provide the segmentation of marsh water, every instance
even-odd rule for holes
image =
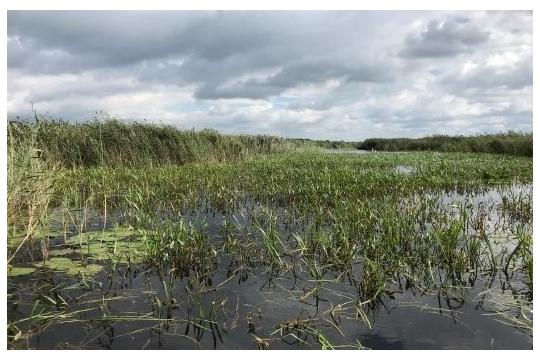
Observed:
[[[349,272],[323,271],[322,278],[315,279],[305,266],[298,265],[284,269],[277,269],[240,262],[228,253],[218,251],[215,264],[211,271],[196,274],[157,270],[141,262],[113,262],[101,259],[94,262],[102,266],[99,270],[82,276],[40,267],[30,274],[8,277],[8,322],[30,329],[30,334],[13,342],[13,348],[57,349],[319,349],[327,344],[334,348],[407,349],[532,349],[532,332],[513,326],[500,312],[501,304],[512,304],[523,288],[524,274],[515,273],[509,278],[499,271],[471,274],[466,285],[447,288],[443,291],[422,291],[398,280],[390,286],[391,291],[374,303],[360,304],[357,283],[361,273],[362,262],[355,262]],[[532,195],[532,185],[520,185],[471,193],[454,191],[415,195],[424,198],[434,197],[443,206],[471,204],[470,214],[486,211],[488,229],[503,234],[506,230],[497,207],[506,193]],[[247,201],[232,213],[222,213],[211,208],[190,209],[181,213],[186,222],[203,223],[209,241],[218,250],[223,247],[222,223],[225,219],[244,227],[257,203]],[[303,225],[300,220],[281,223],[280,232],[287,238]],[[33,251],[27,251],[17,259],[17,266],[36,266]],[[50,249],[69,249],[62,236],[50,236]],[[103,218],[97,216],[89,221],[88,231],[103,229]],[[80,254],[67,251],[65,257],[79,262]],[[400,173],[415,171],[410,166],[396,169]],[[277,207],[277,214],[284,214],[287,210]],[[113,224],[114,215],[107,220]]]

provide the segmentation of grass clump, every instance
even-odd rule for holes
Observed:
[[[137,216],[137,233],[144,244],[146,262],[161,269],[168,269],[172,268],[177,272],[181,274],[189,275],[191,270],[199,274],[203,274],[215,267],[215,263],[216,251],[207,243],[207,235],[202,224],[198,227],[190,223],[186,223],[182,217],[166,218],[161,218],[150,213],[139,213]]]

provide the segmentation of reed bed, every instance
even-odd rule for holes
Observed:
[[[244,136],[223,135],[210,129],[200,131],[190,130],[181,130],[172,126],[163,126],[133,122],[127,122],[113,119],[101,120],[97,120],[78,123],[63,121],[43,120],[37,124],[12,121],[8,123],[9,137],[14,139],[13,145],[17,145],[19,140],[31,136],[35,138],[36,146],[43,151],[48,160],[68,168],[100,166],[154,166],[200,162],[220,162],[241,160],[253,154],[270,154],[286,151],[289,145],[283,138],[262,135]]]
[[[382,138],[375,138],[367,139],[358,144],[357,148],[365,150],[390,151],[428,151],[451,152],[464,152],[483,153],[506,154],[533,157],[533,137],[532,133],[507,132],[508,133],[476,135],[478,136],[450,136],[438,135],[415,139],[403,138],[386,139]]]
[[[230,137],[208,132],[179,133],[169,128],[142,129],[137,126],[112,122],[102,126],[96,122],[90,136],[74,135],[81,126],[46,122],[30,128],[14,124],[9,138],[8,191],[8,247],[10,279],[36,278],[30,299],[27,286],[13,279],[7,305],[26,308],[21,318],[14,309],[8,319],[8,339],[10,348],[32,348],[35,334],[57,326],[102,324],[105,333],[119,324],[134,324],[122,336],[139,336],[140,332],[181,337],[186,347],[221,348],[234,336],[248,336],[252,348],[267,349],[283,344],[326,349],[364,348],[359,340],[343,342],[348,335],[341,327],[371,328],[376,325],[377,312],[404,294],[440,299],[439,313],[453,317],[466,304],[473,301],[502,322],[532,336],[532,162],[531,157],[493,154],[437,153],[373,153],[367,154],[329,153],[311,148],[288,148],[276,138]],[[242,295],[242,284],[255,277],[264,293],[269,298],[257,305],[241,304],[231,294]],[[126,296],[140,297],[143,293],[146,312],[124,310]],[[304,310],[292,315],[290,309],[268,310],[269,301],[299,304]],[[123,289],[143,273],[147,290],[136,294]],[[121,144],[123,130],[138,138],[148,136],[147,145]],[[75,136],[73,151],[54,137],[60,132]],[[163,137],[168,145],[151,154],[153,140]],[[42,282],[51,273],[68,277],[60,283]],[[102,336],[97,333],[75,347],[87,348]],[[178,150],[176,141],[193,141],[190,150]],[[228,151],[240,143],[240,157]],[[195,158],[185,155],[195,150]]]

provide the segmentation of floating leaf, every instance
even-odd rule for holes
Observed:
[[[13,276],[11,277],[18,276],[22,276],[31,274],[35,272],[36,270],[35,268],[31,267],[12,267],[8,268],[8,276]]]
[[[76,235],[67,239],[66,244],[87,244],[93,242],[112,242],[122,240],[135,234],[135,230],[124,227],[120,227],[112,229],[108,229],[104,231],[91,231]]]
[[[56,271],[65,272],[69,275],[77,275],[80,273],[84,273],[87,275],[93,275],[102,270],[104,266],[97,264],[93,264],[83,265],[81,262],[72,260],[68,258],[62,257],[52,257],[47,260],[43,263],[38,263],[34,265],[42,268],[42,266],[51,270]]]

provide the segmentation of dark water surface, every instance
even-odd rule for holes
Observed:
[[[255,337],[268,338],[282,320],[313,319],[310,325],[323,333],[332,344],[359,344],[374,349],[532,349],[532,337],[498,321],[479,306],[478,289],[467,289],[468,301],[463,304],[456,303],[442,296],[432,295],[423,296],[406,291],[395,295],[395,300],[386,300],[368,313],[372,329],[364,321],[355,319],[354,311],[336,312],[334,321],[328,311],[334,305],[347,302],[349,296],[354,296],[354,290],[346,283],[329,283],[321,293],[318,308],[314,297],[299,301],[307,282],[285,276],[281,278],[269,278],[267,274],[238,274],[226,283],[216,288],[211,286],[197,294],[207,313],[213,301],[217,303],[227,300],[227,309],[216,318],[222,334],[213,336],[209,329],[203,333],[198,343],[192,327],[186,332],[186,323],[180,320],[189,318],[188,311],[197,312],[198,306],[186,300],[188,279],[175,279],[174,299],[180,299],[174,307],[157,308],[155,298],[165,299],[163,281],[159,276],[123,267],[111,273],[111,277],[100,274],[85,288],[82,284],[59,273],[45,272],[32,275],[32,286],[26,278],[10,279],[9,288],[15,288],[20,297],[16,305],[8,306],[10,318],[22,318],[30,313],[33,302],[41,291],[50,295],[50,289],[63,288],[60,295],[69,302],[80,299],[69,308],[69,312],[91,308],[96,309],[75,315],[43,329],[29,340],[28,347],[40,349],[78,348],[136,349],[189,349],[208,348],[229,349],[250,349],[258,347]],[[310,335],[302,344],[297,338],[304,339],[302,331],[286,336],[273,336],[269,342],[271,349],[320,348]],[[227,274],[222,270],[213,275],[212,282],[216,284],[227,280]],[[483,287],[492,279],[479,279],[475,288]],[[249,332],[248,317],[256,328],[254,333]],[[192,293],[202,286],[194,281]],[[114,315],[118,316],[132,319],[115,319]],[[64,289],[72,283],[74,289]]]
[[[491,293],[496,292],[500,298],[512,299],[512,293],[522,282],[520,273],[508,281],[503,274],[475,274],[466,288],[449,288],[444,291],[423,293],[397,281],[393,287],[394,291],[375,304],[359,305],[363,315],[356,310],[359,300],[357,282],[346,275],[328,271],[317,282],[301,264],[284,272],[273,271],[263,266],[248,267],[234,262],[228,254],[220,253],[214,270],[206,274],[180,276],[148,269],[143,263],[112,265],[108,262],[100,262],[105,268],[93,277],[70,276],[42,268],[29,276],[8,277],[8,322],[32,329],[31,336],[13,341],[13,348],[54,349],[244,349],[320,349],[325,340],[336,348],[404,349],[532,349],[532,335],[502,322],[500,315],[494,314]],[[196,212],[183,215],[187,221],[204,218],[209,239],[219,245],[219,231],[225,215]],[[473,197],[450,192],[440,200],[445,204],[465,200],[475,203],[500,202],[500,192],[483,192]],[[514,188],[514,192],[530,192],[533,188],[527,186]],[[242,218],[240,209],[233,217],[241,223]],[[352,272],[359,271],[360,264],[354,264]],[[493,212],[491,222],[500,223]],[[93,226],[98,228],[102,225],[97,219]],[[319,293],[313,292],[318,284]],[[33,315],[33,320],[23,321]]]

